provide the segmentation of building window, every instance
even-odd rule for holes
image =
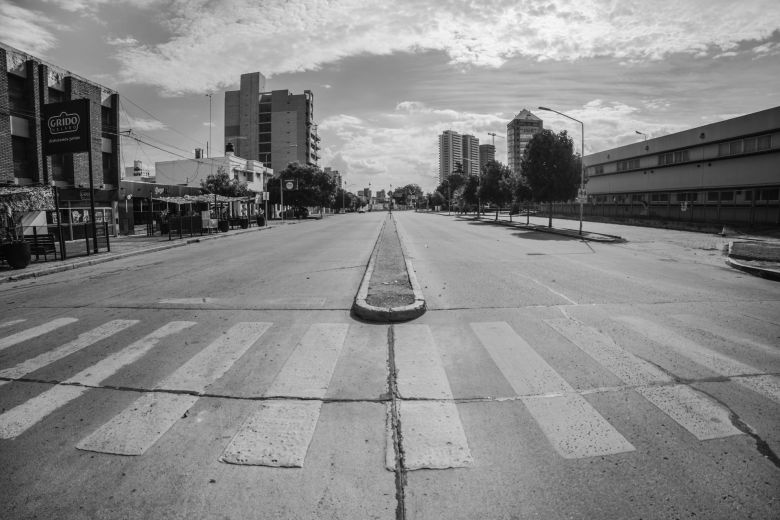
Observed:
[[[773,201],[778,200],[779,194],[780,194],[780,190],[776,189],[762,189],[760,195],[760,200]]]
[[[715,191],[711,191],[707,192],[707,201],[710,202],[718,202],[719,200],[719,192]]]
[[[669,193],[652,193],[651,196],[651,202],[658,202],[656,203],[664,202],[664,203],[669,201]]]
[[[771,148],[771,135],[762,135],[764,136],[752,137],[718,144],[718,155],[720,157],[745,153],[750,153],[767,150]]]
[[[719,195],[721,195],[720,200],[723,201],[733,201],[734,199],[734,192],[732,191],[724,191]]]
[[[14,176],[17,178],[32,178],[31,165],[30,160],[33,154],[32,151],[32,141],[29,139],[16,136],[12,136],[12,152]]]
[[[755,152],[757,149],[757,140],[754,136],[753,138],[746,138],[744,141],[744,152],[747,153]]]
[[[766,135],[762,136],[759,136],[757,140],[757,147],[759,151],[767,150],[771,148],[771,135]]]
[[[693,202],[697,201],[698,197],[698,192],[689,192],[687,193],[676,193],[675,196],[677,202]]]

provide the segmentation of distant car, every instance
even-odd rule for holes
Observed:
[[[365,213],[365,209],[361,207],[361,208],[358,209],[358,213]]]

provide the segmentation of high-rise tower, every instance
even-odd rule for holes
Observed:
[[[443,182],[447,177],[455,171],[458,165],[463,166],[462,143],[462,135],[451,130],[445,130],[439,137],[439,183]]]
[[[526,109],[522,109],[511,122],[507,124],[507,147],[508,165],[514,174],[521,174],[520,165],[524,152],[533,135],[539,132],[543,129],[543,121]]]

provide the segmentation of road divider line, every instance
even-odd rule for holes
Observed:
[[[247,417],[219,459],[231,464],[257,465],[277,467],[302,467],[315,431],[321,408],[349,329],[349,324],[317,323],[310,326],[280,371],[264,393],[264,397],[277,397],[281,399],[259,402]],[[294,400],[289,397],[301,398],[310,400]]]
[[[565,458],[580,458],[616,454],[635,450],[634,446],[626,439],[583,397],[577,393],[536,351],[505,322],[471,323],[472,329],[510,385],[521,399],[555,450]]]
[[[627,384],[636,387],[635,390],[673,420],[700,440],[710,439],[741,434],[742,432],[731,425],[728,410],[704,394],[684,385],[670,385],[675,382],[672,377],[650,363],[639,358],[617,346],[612,338],[577,321],[561,319],[562,320],[545,320],[545,323],[561,334],[578,347]],[[647,386],[663,384],[668,386]]]
[[[57,385],[37,396],[7,411],[0,415],[0,438],[8,439],[16,437],[62,406],[86,392],[89,386],[97,386],[123,367],[135,361],[154,347],[164,338],[194,325],[195,322],[175,321],[167,324],[116,353],[83,370],[69,379],[63,384]]]
[[[3,328],[12,326],[26,321],[26,319],[13,319],[15,320],[11,320],[4,322],[0,323],[0,328]]]
[[[76,448],[84,450],[124,455],[142,455],[166,433],[198,400],[198,396],[154,392],[144,394],[132,403],[122,412],[79,443]],[[241,322],[236,324],[158,384],[155,389],[173,391],[186,391],[200,394],[225,374],[273,324],[265,322]]]
[[[77,318],[64,317],[58,318],[48,322],[0,339],[0,351],[20,343],[37,337],[62,327],[78,321]]]

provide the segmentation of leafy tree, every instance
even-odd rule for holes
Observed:
[[[456,167],[456,171],[445,178],[436,189],[436,191],[443,196],[448,206],[451,204],[451,200],[459,188],[464,184],[465,180],[464,176],[460,173],[457,173],[457,162]]]
[[[552,202],[570,200],[576,196],[580,179],[579,158],[573,154],[573,142],[565,130],[557,134],[549,130],[544,130],[534,135],[528,145],[521,162],[521,167],[527,186],[531,190],[534,201],[547,202],[549,206],[549,216],[548,227],[552,227]]]
[[[226,169],[221,165],[214,174],[209,174],[206,179],[201,181],[201,187],[209,193],[214,194],[231,197],[245,197],[249,196],[249,192],[246,183],[242,183],[235,179],[231,179]]]
[[[415,184],[408,184],[394,190],[394,197],[398,202],[399,204],[410,205],[411,203],[411,198],[419,199],[423,197],[423,192],[419,185]]]
[[[268,183],[268,190],[270,194],[270,202],[274,204],[280,203],[279,185],[282,180],[297,180],[297,190],[284,192],[284,205],[304,207],[309,206],[332,207],[336,200],[337,185],[331,177],[315,166],[296,163],[290,163],[285,169],[281,171],[278,178],[270,179]]]
[[[496,220],[498,220],[498,208],[506,204],[511,201],[514,191],[515,180],[509,167],[496,161],[489,161],[485,166],[479,191],[480,198],[484,201],[496,204]]]
[[[343,188],[338,188],[335,194],[334,209],[355,209],[359,204],[358,197],[354,194],[342,189]]]
[[[472,175],[466,178],[461,194],[462,200],[466,206],[476,206],[479,202],[479,191],[480,181],[479,177],[475,175]]]
[[[436,190],[433,194],[429,194],[429,208],[435,208],[436,206],[440,206],[444,205],[447,199],[443,196],[441,192],[437,191]]]

